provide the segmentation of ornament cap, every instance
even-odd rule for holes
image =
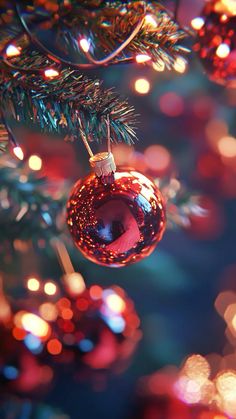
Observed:
[[[109,176],[110,175],[116,171],[116,166],[113,154],[110,152],[102,152],[96,154],[89,159],[90,164],[94,171],[97,177]]]

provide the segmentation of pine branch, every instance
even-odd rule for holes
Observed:
[[[106,1],[79,2],[71,1],[67,6],[60,2],[51,2],[52,8],[50,12],[50,0],[47,4],[47,11],[41,4],[37,9],[38,1],[34,0],[33,7],[28,8],[29,2],[17,2],[19,17],[14,6],[10,9],[10,17],[0,14],[0,33],[5,41],[5,46],[13,39],[21,53],[13,58],[5,57],[0,65],[2,69],[0,84],[0,94],[2,110],[8,109],[8,113],[21,123],[33,122],[39,124],[42,131],[55,132],[64,135],[68,141],[80,137],[79,120],[82,121],[84,132],[89,141],[102,141],[106,136],[106,125],[105,120],[108,116],[111,124],[111,136],[114,141],[124,141],[129,144],[135,140],[135,116],[133,107],[129,106],[126,100],[122,100],[111,90],[103,89],[99,80],[90,80],[71,68],[74,66],[94,66],[83,62],[87,59],[93,60],[91,55],[86,55],[80,47],[78,40],[86,36],[94,49],[96,55],[108,55],[124,42],[128,35],[139,22],[143,22],[142,27],[121,52],[113,59],[108,60],[107,64],[133,60],[137,54],[147,54],[153,63],[171,68],[177,56],[186,51],[179,43],[186,35],[161,7],[159,2],[128,1],[127,3]],[[53,39],[52,51],[45,46],[39,50],[37,46],[39,41],[34,32],[39,30],[46,35],[48,42]],[[54,68],[59,75],[53,79],[45,80],[44,71],[48,68]],[[145,24],[145,14],[151,14],[156,22],[156,26]],[[25,15],[30,22],[32,33],[28,34],[27,29],[23,30]],[[62,51],[72,64],[66,66],[66,60],[58,58],[58,52]],[[72,54],[77,64],[73,64]]]
[[[24,242],[24,247],[31,243],[37,248],[42,247],[43,242],[46,250],[48,250],[49,240],[53,237],[63,234],[64,224],[63,210],[66,200],[66,185],[56,185],[50,182],[45,178],[39,177],[27,167],[23,162],[18,163],[3,156],[0,159],[0,257],[5,256],[9,258],[10,254],[13,254],[20,242]],[[8,249],[8,254],[5,250]]]
[[[100,81],[96,80],[93,81],[71,70],[64,70],[60,72],[60,77],[46,82],[41,76],[34,76],[26,77],[19,74],[14,78],[10,78],[2,85],[1,96],[1,101],[3,109],[10,109],[14,119],[22,123],[29,121],[38,123],[42,131],[53,131],[65,135],[66,139],[72,140],[79,137],[80,133],[79,128],[79,118],[82,120],[84,131],[90,141],[100,141],[106,139],[106,118],[109,114],[111,127],[111,136],[114,141],[124,141],[131,144],[135,138],[134,126],[135,120],[134,109],[128,105],[127,101],[121,101],[117,95],[110,89],[106,90],[102,88]]]

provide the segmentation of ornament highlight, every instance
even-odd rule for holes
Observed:
[[[113,267],[120,267],[137,262],[150,255],[162,237],[165,229],[165,207],[161,193],[155,184],[149,179],[137,171],[130,169],[120,169],[111,174],[108,179],[91,174],[84,179],[78,181],[75,185],[67,204],[67,221],[70,232],[77,246],[84,256],[92,261],[101,265]]]
[[[201,18],[202,25],[195,26],[198,32],[197,41],[194,48],[197,52],[205,68],[210,79],[215,82],[230,87],[236,87],[236,8],[235,1],[217,0],[212,0],[207,3],[203,10]]]

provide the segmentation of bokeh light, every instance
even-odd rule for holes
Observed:
[[[162,95],[159,100],[159,106],[161,111],[166,115],[170,117],[177,117],[181,115],[183,113],[184,109],[184,102],[182,97],[174,92],[169,92]]]
[[[198,17],[194,18],[191,22],[191,26],[194,28],[192,29],[199,30],[203,27],[204,23],[205,23],[203,18],[201,17]]]
[[[164,146],[158,145],[151,145],[145,150],[144,155],[146,164],[148,168],[155,172],[162,173],[166,171],[167,171],[170,166],[171,162],[171,156],[169,152]]]
[[[57,290],[57,289],[56,285],[52,282],[47,282],[46,284],[45,282],[44,288],[44,292],[48,295],[52,295],[56,294]]]
[[[38,279],[34,278],[29,278],[27,281],[27,288],[31,291],[38,291],[40,287],[40,283]]]
[[[136,80],[134,84],[135,91],[140,94],[144,95],[148,93],[149,93],[150,89],[150,82],[145,78],[140,78]]]
[[[35,155],[31,155],[28,161],[28,164],[31,170],[36,171],[37,171],[41,170],[42,166],[42,160],[39,156]]]
[[[217,47],[216,51],[216,55],[220,58],[222,58],[222,59],[227,57],[230,53],[230,48],[228,44],[222,43]]]

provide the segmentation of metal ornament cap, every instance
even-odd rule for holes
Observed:
[[[97,177],[103,177],[108,176],[115,172],[116,170],[116,166],[113,154],[110,152],[102,152],[96,154],[89,159],[90,164],[94,171]]]

